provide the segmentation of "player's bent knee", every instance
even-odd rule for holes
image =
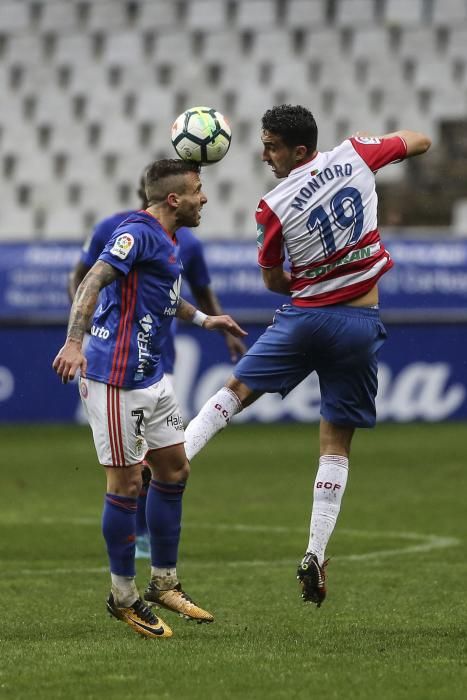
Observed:
[[[190,471],[190,466],[186,456],[183,444],[156,450],[152,450],[145,456],[150,465],[153,477],[158,480],[170,483],[184,482],[188,479]]]
[[[251,389],[244,383],[232,375],[226,383],[225,387],[231,391],[236,396],[240,403],[243,408],[251,404],[257,398],[256,393]]]

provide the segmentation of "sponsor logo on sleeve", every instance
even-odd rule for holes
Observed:
[[[264,235],[265,229],[264,225],[260,224],[257,224],[257,245],[260,250],[263,246],[264,240]]]
[[[134,240],[133,236],[129,233],[123,233],[117,237],[110,252],[113,255],[121,259],[125,259],[128,255],[130,251],[134,244]]]

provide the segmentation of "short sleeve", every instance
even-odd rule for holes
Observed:
[[[407,154],[407,145],[403,138],[399,136],[393,136],[391,137],[382,139],[376,138],[354,137],[350,138],[350,142],[355,150],[373,172],[375,172],[383,166],[403,160]]]
[[[113,266],[125,275],[127,275],[136,263],[142,261],[152,256],[148,248],[154,248],[154,243],[149,236],[146,235],[143,227],[129,224],[123,224],[116,229],[99,257],[99,259]]]
[[[80,261],[89,268],[92,267],[101,254],[116,228],[132,214],[132,210],[117,213],[98,222],[91,233],[86,240],[81,251]]]
[[[281,221],[264,200],[260,200],[256,212],[258,255],[258,262],[261,267],[268,268],[276,267],[282,264],[285,260]]]

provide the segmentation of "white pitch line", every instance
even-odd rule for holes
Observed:
[[[457,538],[411,532],[377,531],[370,531],[347,529],[341,529],[338,534],[359,538],[399,539],[414,543],[403,547],[356,554],[333,556],[333,561],[342,562],[367,561],[375,561],[389,557],[426,552],[453,547],[460,545],[461,541]],[[10,576],[14,574],[20,576],[49,576],[86,574],[90,575],[108,573],[108,566],[87,568],[76,568],[72,567],[43,569],[26,569],[4,571],[4,576]],[[294,528],[283,526],[272,527],[259,525],[233,524],[205,524],[191,524],[190,528],[195,528],[225,531],[263,532],[272,533],[305,532],[304,528]],[[293,559],[265,560],[235,560],[222,563],[222,566],[231,568],[283,567],[296,566],[298,558]],[[185,558],[185,562],[203,568],[218,567],[219,561],[195,561]],[[47,524],[58,524],[50,523],[51,519],[47,517]],[[80,519],[70,519],[74,522]]]

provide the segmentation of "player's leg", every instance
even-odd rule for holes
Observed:
[[[145,460],[142,465],[141,475],[142,477],[142,486],[139,494],[137,500],[136,527],[136,546],[135,555],[136,559],[150,559],[150,546],[149,535],[146,520],[146,505],[147,495],[151,478],[151,471],[149,466]]]
[[[107,609],[113,616],[129,625],[133,630],[144,636],[154,638],[171,636],[171,629],[154,615],[141,598],[135,584],[135,545],[137,496],[141,487],[141,458],[144,448],[139,426],[132,412],[131,392],[125,391],[94,381],[80,379],[80,389],[83,402],[93,433],[94,441],[99,461],[106,469],[107,483],[102,520],[102,529],[108,552],[111,578],[111,592],[107,600]]]
[[[146,461],[143,461],[142,474],[143,481],[141,490],[138,496],[137,511],[136,542],[136,551],[135,555],[136,559],[151,559],[149,534],[146,521],[146,507],[147,495],[151,478],[151,470]],[[173,386],[173,370],[175,358],[175,351],[173,337],[170,342],[166,343],[164,355],[164,367],[170,370],[166,370],[164,375],[166,380]],[[172,329],[175,323],[172,322]]]
[[[313,491],[313,501],[308,544],[305,555],[297,570],[297,576],[301,586],[303,599],[308,602],[314,602],[319,608],[326,596],[325,575],[325,551],[336,524],[347,482],[351,441],[354,431],[353,427],[335,425],[322,418],[320,425],[320,458]]]
[[[316,554],[320,565],[324,562],[326,547],[335,526],[339,512],[347,481],[351,441],[354,433],[353,427],[335,425],[322,418],[320,425],[320,453],[318,469],[314,485],[313,506],[310,529],[310,536],[307,551]]]
[[[143,636],[155,638],[172,636],[172,631],[160,618],[156,617],[140,596],[135,583],[135,554],[136,508],[137,495],[141,487],[141,464],[137,463],[126,467],[106,467],[107,487],[102,522],[103,535],[106,542],[110,565],[111,577],[111,592],[107,600],[107,609],[111,615],[127,624],[135,631]]]
[[[149,532],[147,527],[146,516],[146,508],[147,496],[151,479],[151,470],[147,462],[143,460],[142,475],[142,487],[138,497],[137,510],[136,541],[136,546],[135,555],[136,559],[146,559],[150,560],[151,556]],[[168,356],[167,353],[168,347],[165,348],[164,359],[164,366],[168,365],[171,369],[171,373],[165,372],[165,378],[173,385],[173,368],[175,357],[173,340],[166,345],[170,347]]]
[[[184,436],[183,423],[171,384],[164,379],[153,387],[155,409],[146,419],[145,434],[149,449],[145,457],[152,471],[146,505],[146,519],[150,537],[151,555],[151,579],[145,593],[145,599],[199,622],[212,622],[213,616],[189,598],[182,589],[177,572],[178,550],[181,530],[182,502],[186,484],[189,474],[189,465],[184,448]]]
[[[326,548],[336,524],[347,482],[351,442],[355,429],[359,427],[373,427],[376,419],[375,401],[377,390],[377,353],[386,336],[384,327],[379,319],[378,310],[343,307],[337,307],[326,312],[326,323],[322,324],[323,333],[318,344],[326,348],[326,354],[319,362],[317,368],[321,389],[320,455],[318,469],[314,485],[309,540],[305,556],[298,568],[297,575],[301,585],[304,600],[316,603],[319,607],[326,595],[324,566]]]
[[[244,408],[250,405],[265,393],[279,392],[284,396],[306,376],[307,370],[302,367],[303,353],[297,351],[293,335],[296,312],[290,306],[277,311],[272,323],[236,365],[234,372],[224,387],[208,400],[197,415],[189,424],[185,432],[185,448],[189,462],[205,446],[210,439],[229,424],[232,418]]]
[[[185,432],[185,448],[187,457],[190,462],[217,433],[227,427],[234,416],[261,396],[261,392],[255,392],[233,375],[218,392],[208,399],[199,412],[190,422]]]

